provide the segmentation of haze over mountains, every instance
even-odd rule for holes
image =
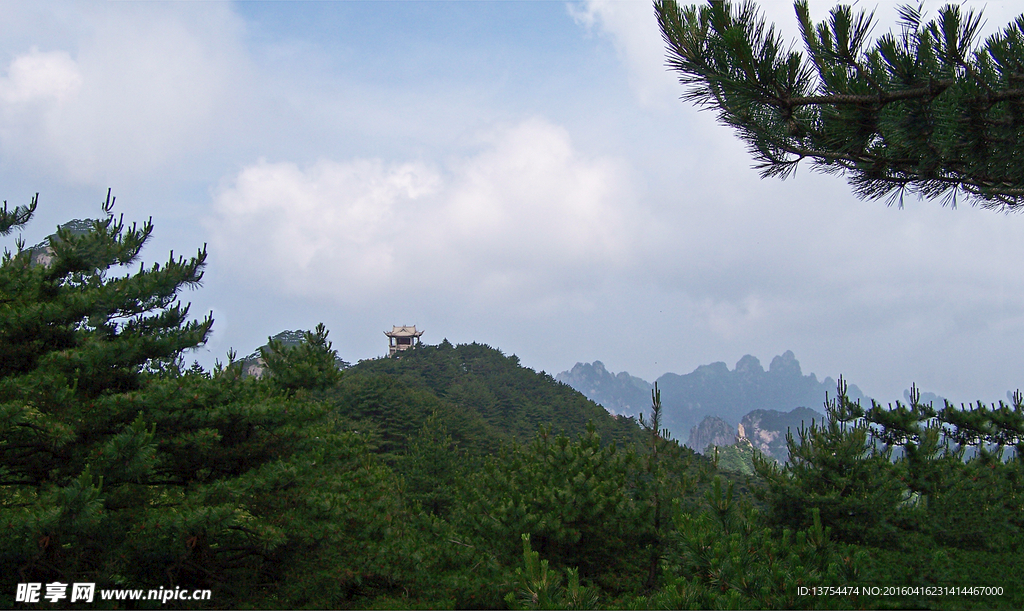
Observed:
[[[735,442],[737,434],[750,440],[755,447],[784,460],[786,428],[823,417],[823,402],[836,394],[836,383],[830,376],[820,381],[813,373],[805,375],[791,350],[773,358],[766,371],[757,358],[750,355],[743,356],[731,371],[723,361],[701,366],[688,374],[666,373],[657,379],[665,415],[664,425],[677,439],[689,441],[688,445],[701,452],[710,444],[725,445]],[[631,416],[649,412],[654,384],[623,371],[613,375],[599,360],[592,363],[578,363],[570,370],[557,374],[556,379],[570,386],[613,413]],[[847,392],[850,399],[868,401],[858,387],[850,383]]]
[[[704,365],[685,375],[666,373],[657,379],[663,406],[663,427],[669,430],[672,436],[700,453],[706,452],[710,446],[728,447],[740,441],[784,463],[788,458],[786,432],[823,419],[825,397],[836,395],[836,382],[828,377],[819,382],[813,373],[804,375],[792,351],[773,358],[766,371],[756,357],[745,355],[731,371],[723,361]],[[613,415],[636,418],[641,414],[649,414],[654,384],[627,372],[611,373],[600,360],[589,363],[577,363],[571,370],[559,373],[553,380],[568,386]],[[509,387],[508,379],[499,384],[489,367],[486,376],[473,382],[464,380],[450,389],[435,389],[459,405],[484,414],[495,412],[519,412],[526,408],[522,398],[499,397],[505,390],[486,390],[483,386]],[[263,368],[258,349],[242,360],[243,369],[249,375],[261,375]],[[284,331],[270,339],[288,347],[303,342],[303,331]],[[439,346],[425,346],[414,354],[430,361],[426,354],[444,353],[453,347],[446,341]],[[362,367],[388,368],[392,359],[377,359],[360,363]],[[487,354],[499,351],[475,344],[459,347],[460,354],[483,350]],[[846,392],[851,399],[869,402],[857,386],[850,384]],[[346,369],[351,365],[337,358],[339,368]],[[943,399],[923,392],[922,399]],[[518,432],[529,437],[530,425]]]
[[[789,459],[785,433],[824,419],[823,402],[836,394],[836,383],[830,376],[819,382],[815,374],[805,374],[791,350],[773,358],[766,371],[756,357],[745,355],[731,371],[723,361],[701,366],[688,374],[666,373],[657,379],[664,410],[663,427],[668,429],[673,437],[701,454],[713,447],[737,446],[722,455],[725,461],[736,449],[747,457],[738,461],[749,463],[750,447],[783,463]],[[653,383],[625,372],[610,373],[601,361],[578,363],[570,370],[559,373],[553,380],[568,386],[614,416],[635,418],[650,411]],[[499,399],[494,390],[485,391],[473,385],[472,393],[466,390],[468,382],[463,382],[441,393],[458,404],[483,413],[523,410],[522,397]],[[247,375],[259,375],[264,371],[258,349],[241,361]],[[303,341],[303,331],[284,331],[270,339],[290,347]],[[871,404],[857,386],[849,383],[846,394],[853,400]],[[945,399],[931,393],[921,393],[921,402],[942,405]],[[490,373],[477,382],[506,388],[509,384],[491,378]],[[459,347],[463,353],[474,350],[501,352],[477,344]],[[361,362],[364,368],[377,361],[376,367],[388,367],[389,358]],[[432,349],[441,351],[452,346],[446,341]],[[338,357],[339,369],[349,369],[350,365]],[[528,437],[530,426],[518,431]],[[904,399],[909,402],[909,392],[904,392]]]
[[[749,469],[751,448],[782,462],[788,461],[787,430],[795,433],[802,427],[824,420],[824,401],[836,395],[836,383],[830,376],[821,381],[812,373],[805,375],[791,350],[773,358],[766,370],[755,356],[745,355],[730,369],[723,361],[701,366],[688,374],[666,373],[657,379],[664,409],[662,426],[676,439],[700,453],[706,453],[713,447],[730,448],[721,456]],[[578,363],[570,370],[559,373],[553,380],[568,386],[614,416],[634,418],[650,412],[653,383],[625,372],[611,373],[600,360],[589,363]],[[466,396],[465,382],[455,386],[456,391],[443,391],[442,395],[482,413],[491,413],[502,403],[505,410],[523,410],[522,397],[498,399],[494,392],[476,388]],[[258,350],[241,360],[247,375],[259,375],[264,371]],[[303,342],[303,331],[284,331],[271,338],[286,347]],[[846,394],[853,400],[871,404],[857,386],[849,383]],[[942,405],[944,399],[931,393],[921,393],[921,402]],[[339,369],[348,369],[350,365],[338,357]],[[390,359],[376,359],[378,367],[385,367]],[[484,385],[498,383],[487,376]],[[529,426],[518,432],[528,436]],[[434,350],[452,346],[445,342]],[[470,347],[462,346],[462,352],[471,351]],[[903,398],[909,402],[909,391]]]

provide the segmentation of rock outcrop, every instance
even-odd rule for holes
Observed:
[[[258,349],[241,360],[242,374],[244,377],[253,376],[259,378],[266,372],[266,365],[260,354],[260,349]],[[276,341],[285,347],[289,347],[299,345],[305,341],[305,330],[285,330],[272,337],[270,337],[268,343],[260,348],[265,348],[269,345],[269,341]],[[351,365],[337,356],[335,362],[338,368],[344,370]]]
[[[696,426],[691,429],[686,445],[703,455],[709,446],[728,446],[736,442],[738,429],[722,419],[715,416],[708,415]]]
[[[788,412],[783,412],[776,410],[754,410],[745,415],[738,426],[737,438],[748,441],[752,446],[763,454],[770,456],[781,462],[786,462],[788,458],[787,432],[791,431],[796,438],[800,428],[810,426],[812,422],[821,423],[824,418],[824,414],[805,407],[799,407]]]

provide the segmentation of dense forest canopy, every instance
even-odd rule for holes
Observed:
[[[864,407],[848,399],[842,381],[822,423],[790,433],[790,463],[782,466],[751,451],[724,462],[692,453],[665,434],[658,388],[644,419],[615,417],[548,375],[523,368],[514,357],[480,344],[421,346],[394,358],[365,361],[343,370],[323,325],[288,344],[272,340],[262,351],[264,376],[246,375],[233,353],[210,371],[184,364],[186,351],[204,342],[213,320],[190,321],[179,292],[201,281],[206,252],[130,271],[154,228],[115,221],[109,197],[102,218],[80,232],[60,231],[49,239],[47,260],[34,259],[19,240],[0,262],[0,561],[0,604],[32,604],[18,584],[96,583],[98,593],[114,588],[210,590],[209,601],[167,601],[169,607],[354,608],[738,608],[1020,608],[1024,603],[1022,584],[1024,407],[1018,394],[1011,405],[935,408],[913,396],[910,405]],[[0,210],[4,235],[30,221],[36,205]],[[735,470],[737,461],[751,466],[746,475]],[[886,594],[878,586],[902,586]]]

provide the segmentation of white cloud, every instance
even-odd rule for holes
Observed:
[[[248,69],[239,39],[242,29],[228,6],[215,3],[204,7],[146,6],[122,5],[116,8],[79,5],[72,9],[81,23],[74,39],[66,39],[54,50],[6,49],[13,57],[0,79],[0,154],[10,164],[46,169],[73,181],[105,183],[111,175],[124,179],[167,169],[167,163],[193,162],[230,116],[237,116],[238,108],[231,109]]]
[[[6,77],[0,77],[0,101],[10,106],[34,103],[63,102],[78,93],[82,83],[82,78],[77,64],[66,51],[41,52],[34,46],[29,52],[18,56],[10,62]]]
[[[241,16],[254,13],[229,3],[8,3],[0,30],[0,158],[12,197],[11,179],[25,181],[24,192],[44,191],[41,214],[63,204],[53,194],[55,183],[88,203],[112,185],[129,219],[157,215],[157,239],[175,248],[202,243],[193,215],[207,215],[210,256],[208,285],[194,297],[215,304],[218,337],[248,351],[282,328],[306,327],[333,316],[336,337],[367,337],[361,357],[379,353],[382,328],[405,321],[427,326],[432,340],[489,341],[555,372],[580,359],[601,359],[650,377],[752,352],[764,359],[792,348],[810,372],[848,375],[865,389],[876,383],[889,397],[914,380],[930,388],[1005,389],[1022,368],[1016,346],[1024,335],[1022,218],[911,201],[903,212],[853,198],[843,180],[802,171],[794,181],[759,180],[734,132],[677,100],[683,90],[665,66],[664,50],[650,0],[593,0],[571,6],[575,26],[560,12],[552,34],[567,40],[588,30],[617,49],[633,89],[621,96],[620,70],[607,67],[607,50],[572,41],[572,62],[542,45],[522,45],[512,36],[498,48],[466,39],[445,19],[416,24],[417,35],[429,42],[435,30],[451,37],[416,59],[440,68],[419,79],[403,53],[383,42],[352,34],[375,9],[346,13],[337,35],[345,50],[318,43],[299,19],[275,21],[268,15],[302,16],[301,4],[279,3],[246,26]],[[788,40],[797,36],[791,1],[758,2]],[[510,69],[477,70],[463,58],[500,56],[518,66],[544,66],[545,75]],[[989,31],[1009,20],[1020,3],[988,2]],[[879,3],[877,35],[889,29],[898,2]],[[265,41],[299,41],[295,55],[274,55]],[[475,132],[482,126],[535,113],[557,120],[524,121]],[[206,185],[227,174],[206,210]],[[813,16],[823,20],[834,3],[814,3]],[[466,20],[465,32],[484,31]]]
[[[259,162],[242,170],[215,194],[215,216],[208,220],[214,250],[236,273],[264,285],[283,287],[292,294],[326,297],[340,303],[367,304],[405,294],[429,293],[432,299],[465,299],[529,308],[599,279],[596,269],[621,267],[630,261],[637,234],[627,171],[614,159],[589,159],[574,150],[566,130],[538,118],[514,125],[495,129],[479,138],[482,150],[468,157],[452,160],[442,170],[419,162],[387,163],[380,160],[319,161],[304,169],[292,163]]]
[[[64,51],[41,52],[34,47],[29,51],[15,57],[10,63],[6,71],[6,76],[0,76],[0,152],[5,160],[13,161],[40,149],[40,142],[52,142],[57,141],[64,110],[78,98],[83,80],[78,64]]]
[[[269,163],[261,161],[242,170],[230,186],[220,192],[215,203],[218,220],[212,228],[221,252],[232,261],[243,275],[257,275],[264,281],[301,293],[321,294],[371,288],[386,291],[398,272],[396,266],[410,263],[395,260],[395,250],[404,234],[416,234],[416,201],[436,191],[440,178],[435,172],[418,163],[387,166],[376,160],[360,160],[344,163],[322,160],[304,170],[291,163]]]

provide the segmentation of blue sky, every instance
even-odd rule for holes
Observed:
[[[677,100],[683,91],[664,66],[664,53],[649,1],[592,0],[581,2],[7,2],[0,36],[0,196],[14,205],[40,192],[40,213],[23,234],[31,245],[68,219],[95,216],[109,186],[127,220],[154,220],[157,233],[144,254],[149,262],[209,246],[205,286],[182,295],[197,316],[214,311],[214,335],[194,357],[207,366],[233,348],[245,355],[278,331],[326,324],[342,358],[353,361],[386,353],[384,330],[395,324],[418,324],[427,343],[480,341],[517,354],[527,366],[554,373],[593,359],[649,379],[751,354],[765,362],[788,349],[818,378],[843,375],[873,397],[893,401],[912,383],[955,400],[997,400],[1024,383],[1024,218],[912,200],[902,210],[855,199],[843,180],[802,170],[790,181],[760,181],[742,144],[712,116]],[[791,39],[797,35],[790,3],[768,1],[763,8]],[[1013,1],[984,4],[990,32],[1016,15]],[[877,3],[878,34],[894,24],[895,3]],[[813,16],[823,19],[832,3],[811,2]]]

